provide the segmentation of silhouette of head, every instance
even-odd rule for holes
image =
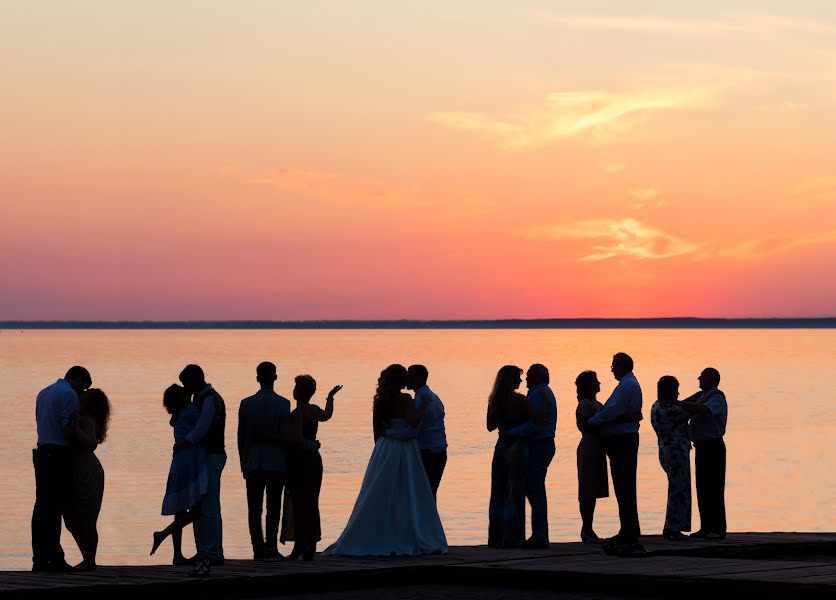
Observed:
[[[79,366],[72,366],[63,377],[77,393],[81,392],[89,388],[92,384],[92,380],[89,372],[86,368]]]
[[[295,384],[293,392],[294,399],[302,403],[307,404],[315,394],[317,385],[315,379],[309,375],[300,375],[295,378]]]
[[[206,385],[204,371],[197,365],[193,364],[189,364],[180,372],[179,379],[185,389],[190,394],[194,394],[200,392]]]
[[[176,384],[173,384],[164,391],[163,404],[169,414],[175,414],[177,413],[190,403],[190,396],[185,388]]]
[[[544,365],[537,363],[530,366],[526,374],[526,384],[529,389],[541,384],[550,384],[550,378],[548,369]]]
[[[101,443],[105,441],[109,425],[111,410],[111,406],[108,397],[101,389],[91,388],[79,394],[79,410],[80,414],[90,417],[95,421],[97,430],[97,442]]]
[[[657,384],[657,395],[659,400],[665,402],[673,402],[677,400],[679,396],[679,383],[675,376],[665,375],[660,378]]]
[[[260,363],[257,367],[256,371],[257,375],[257,381],[264,385],[272,385],[277,379],[277,369],[275,364],[266,361]]]
[[[377,388],[373,400],[373,418],[376,424],[382,423],[384,419],[388,418],[396,400],[400,397],[401,391],[407,386],[408,373],[406,368],[399,364],[393,364],[384,369],[379,376]]]
[[[600,392],[600,383],[598,380],[596,372],[587,370],[580,373],[575,380],[578,400],[587,399],[595,399],[598,392]]]
[[[720,380],[720,374],[718,370],[714,368],[708,367],[703,370],[698,378],[700,390],[706,391],[719,386]]]
[[[632,372],[634,367],[633,360],[627,353],[616,353],[613,357],[611,366],[611,370],[615,379],[620,381],[623,377]]]
[[[428,377],[428,369],[423,365],[415,364],[408,367],[408,383],[407,387],[412,390],[417,390],[426,385]]]
[[[509,407],[507,403],[514,391],[518,389],[522,381],[522,369],[514,365],[505,365],[498,371],[492,391],[489,397],[489,408],[497,417],[502,418],[507,415]]]

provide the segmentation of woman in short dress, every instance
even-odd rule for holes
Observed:
[[[664,539],[678,540],[687,538],[682,532],[691,530],[691,500],[690,455],[691,444],[688,427],[689,413],[678,404],[679,388],[678,380],[672,376],[663,376],[658,383],[658,399],[651,408],[651,423],[658,437],[660,463],[668,478],[668,490],[666,516],[663,532]]]
[[[577,448],[578,492],[579,509],[582,519],[581,540],[585,543],[597,543],[601,540],[593,530],[594,512],[598,498],[609,497],[606,455],[603,446],[599,428],[587,426],[587,420],[604,407],[596,398],[600,390],[600,384],[594,371],[584,371],[578,375],[575,382],[577,391],[578,404],[576,410],[576,422],[582,436]]]
[[[97,446],[105,441],[109,424],[111,408],[107,396],[100,389],[90,389],[79,394],[79,410],[68,433],[74,449],[71,467],[73,484],[69,503],[64,512],[64,519],[68,529],[75,539],[83,558],[82,562],[76,566],[76,570],[88,571],[96,569],[96,557],[98,541],[97,522],[102,503],[105,481],[105,474],[102,466],[95,453]]]
[[[198,444],[180,449],[172,458],[161,514],[175,516],[173,522],[163,530],[153,534],[153,545],[150,554],[154,554],[166,537],[171,536],[174,550],[172,565],[189,565],[191,562],[182,555],[182,529],[196,520],[200,513],[200,503],[207,490],[208,482],[203,444]],[[163,404],[167,411],[171,415],[170,424],[173,428],[175,442],[183,440],[195,428],[200,416],[200,411],[190,400],[189,395],[183,387],[175,384],[165,390]]]

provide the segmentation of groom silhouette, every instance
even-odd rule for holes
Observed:
[[[428,399],[426,411],[418,427],[418,434],[417,438],[423,463],[434,497],[437,498],[437,492],[447,461],[447,443],[444,422],[445,413],[444,406],[440,399],[427,385],[428,371],[425,366],[417,364],[408,367],[408,380],[407,387],[415,392],[414,402],[417,409]]]

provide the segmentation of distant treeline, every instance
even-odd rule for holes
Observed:
[[[618,329],[641,328],[647,329],[668,328],[728,328],[732,329],[797,328],[819,329],[836,328],[836,317],[823,318],[763,318],[741,319],[701,318],[602,319],[516,319],[494,320],[336,320],[280,321],[253,320],[247,321],[0,321],[0,330],[45,329]]]

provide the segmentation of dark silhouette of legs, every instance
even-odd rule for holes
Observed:
[[[611,473],[619,510],[619,516],[621,527],[616,537],[619,543],[636,543],[640,534],[640,528],[637,508],[636,485],[637,460],[639,441],[639,434],[635,433],[608,437],[603,439],[606,452],[610,460]]]
[[[439,487],[447,461],[447,451],[435,452],[425,449],[421,453],[423,463],[434,498],[437,498],[437,491]]]
[[[150,555],[153,555],[165,539],[171,535],[174,551],[173,564],[187,564],[190,562],[182,555],[182,529],[188,525],[194,523],[200,516],[200,511],[196,506],[188,511],[177,513],[172,523],[163,530],[158,532],[153,532],[153,543]]]
[[[701,520],[699,533],[704,534],[709,533],[726,535],[726,520],[724,494],[725,486],[726,458],[726,448],[722,438],[717,439],[701,442],[695,445],[695,472],[699,511]]]
[[[57,446],[41,446],[32,451],[36,485],[36,497],[31,522],[33,557],[33,570],[62,569],[66,566],[63,550],[60,543],[62,512],[65,506],[69,488],[69,448]]]
[[[547,496],[545,482],[548,468],[555,454],[555,447],[553,438],[528,441],[530,448],[526,486],[526,495],[531,506],[531,543],[547,543],[549,539],[547,511]]]
[[[582,519],[581,539],[585,542],[594,542],[598,541],[598,537],[593,528],[594,513],[597,502],[597,498],[587,498],[579,500],[579,508]]]

